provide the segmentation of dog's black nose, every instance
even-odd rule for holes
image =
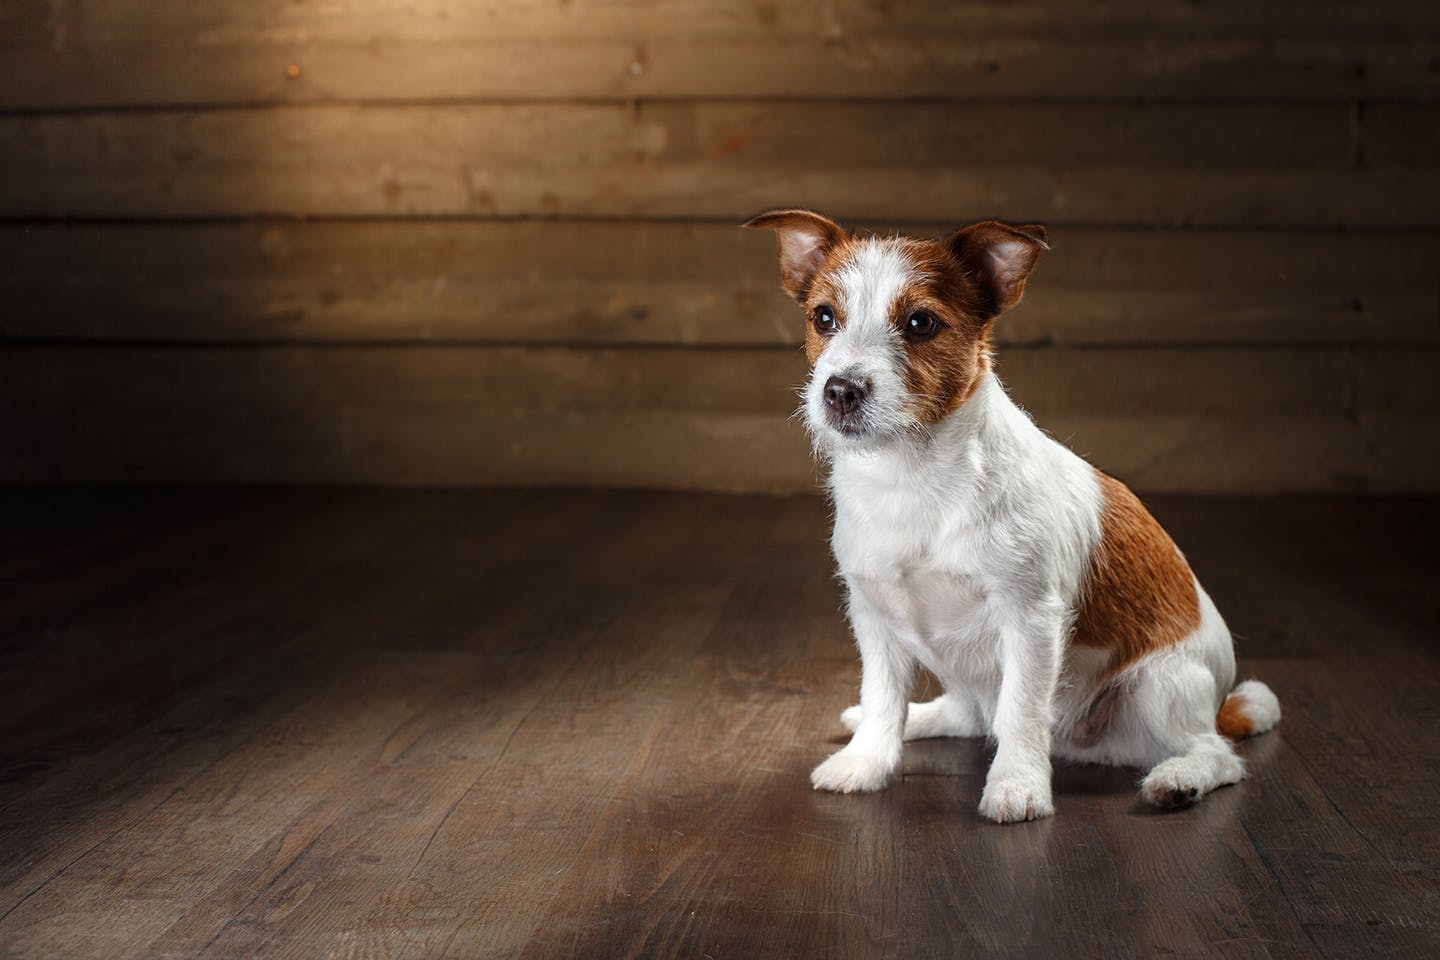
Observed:
[[[854,413],[860,406],[868,394],[868,385],[833,375],[827,380],[823,392],[826,405],[838,414],[847,415]]]

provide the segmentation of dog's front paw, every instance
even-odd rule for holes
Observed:
[[[1033,775],[1012,775],[989,778],[978,811],[989,819],[998,823],[1010,823],[1040,819],[1053,815],[1054,811],[1051,789],[1048,777]]]
[[[898,763],[847,746],[831,756],[814,770],[810,776],[814,789],[845,793],[875,791],[886,787]]]
[[[854,705],[844,710],[840,717],[842,725],[853,734],[858,729],[861,719],[862,714],[860,705]]]

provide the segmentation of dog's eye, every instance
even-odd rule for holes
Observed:
[[[833,309],[827,305],[817,306],[812,315],[812,320],[815,327],[822,334],[832,333],[836,328],[836,320]]]
[[[916,311],[908,316],[904,324],[904,333],[907,339],[913,342],[926,340],[934,336],[940,330],[940,323],[933,315],[924,311]]]

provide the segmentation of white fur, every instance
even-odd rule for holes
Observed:
[[[908,394],[903,376],[904,344],[888,319],[891,306],[907,285],[920,278],[914,264],[895,245],[872,239],[861,244],[854,257],[836,272],[837,285],[843,294],[837,307],[846,320],[842,329],[832,337],[815,366],[805,390],[803,408],[805,420],[817,445],[854,450],[867,449],[874,441],[914,427],[905,412]],[[864,407],[861,437],[846,437],[825,427],[823,387],[831,375],[867,384],[870,395]]]
[[[861,703],[841,716],[854,738],[812,773],[815,788],[845,792],[881,789],[899,770],[903,740],[934,736],[994,736],[997,748],[980,804],[982,814],[1001,823],[1051,815],[1050,756],[1138,766],[1149,770],[1141,795],[1161,806],[1184,802],[1244,776],[1241,760],[1215,729],[1215,715],[1235,679],[1231,637],[1214,605],[1198,584],[1202,623],[1184,642],[1143,658],[1123,671],[1114,719],[1098,742],[1087,743],[1073,732],[1101,689],[1104,653],[1067,646],[1065,642],[1089,559],[1100,537],[1103,499],[1094,468],[1041,431],[989,373],[957,412],[928,430],[912,419],[905,387],[903,342],[889,319],[891,305],[917,272],[896,244],[870,239],[834,275],[845,321],[820,354],[804,392],[803,413],[819,452],[831,461],[830,486],[835,508],[832,549],[848,591],[848,613],[863,660]],[[828,426],[821,387],[833,374],[869,384],[859,436],[844,435]],[[906,704],[916,664],[933,672],[947,692],[930,704]],[[1246,698],[1257,728],[1279,709],[1268,689],[1257,683]]]
[[[1250,720],[1252,725],[1251,736],[1267,732],[1275,727],[1281,719],[1281,711],[1278,699],[1268,686],[1257,680],[1251,679],[1241,683],[1234,689],[1234,695],[1243,699],[1243,711]]]

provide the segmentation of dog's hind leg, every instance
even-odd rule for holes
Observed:
[[[909,703],[903,737],[907,741],[930,738],[953,737],[969,738],[982,736],[986,733],[979,708],[971,698],[960,692],[952,691],[925,703]],[[852,732],[858,728],[861,717],[861,708],[857,705],[845,710],[841,716],[841,723]]]
[[[1188,805],[1216,788],[1241,781],[1245,774],[1244,765],[1230,741],[1221,736],[1216,730],[1215,679],[1202,663],[1177,659],[1147,667],[1130,706],[1139,725],[1164,758],[1152,767],[1143,779],[1139,788],[1143,799],[1157,807],[1170,808]]]
[[[1152,768],[1141,782],[1141,794],[1146,801],[1158,807],[1169,808],[1188,805],[1216,788],[1238,782],[1244,777],[1244,764],[1229,742],[1216,733],[1198,736],[1189,744],[1187,752],[1171,757]]]

